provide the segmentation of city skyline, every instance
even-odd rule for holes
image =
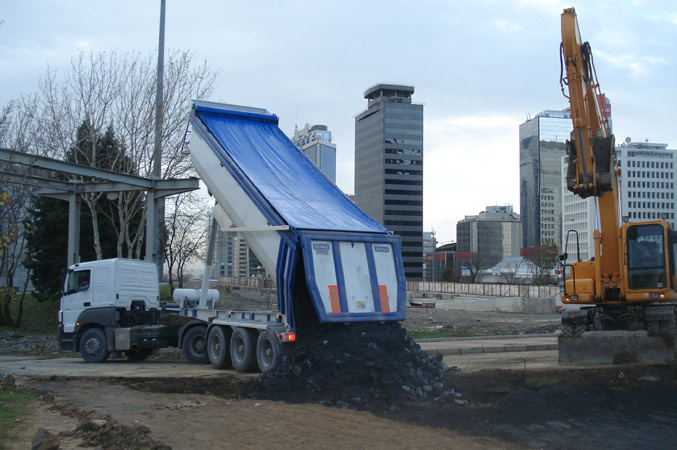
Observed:
[[[211,67],[220,71],[212,100],[265,108],[279,116],[282,130],[292,130],[295,123],[320,122],[328,126],[337,145],[337,184],[348,194],[354,193],[354,118],[363,108],[361,94],[365,87],[384,82],[410,84],[416,88],[417,101],[425,104],[424,137],[426,144],[423,230],[435,229],[440,243],[455,239],[456,222],[469,213],[493,204],[510,204],[519,209],[519,124],[544,109],[564,109],[569,105],[559,90],[559,16],[569,2],[475,2],[471,5],[434,2],[324,2],[320,14],[339,25],[327,33],[327,20],[315,20],[319,8],[309,8],[301,2],[261,4],[204,1],[196,5],[167,1],[166,48],[192,50],[198,59],[205,58]],[[677,37],[677,5],[667,2],[625,2],[597,1],[576,4],[583,39],[591,43],[602,90],[612,99],[614,126],[618,142],[626,139],[677,145],[673,108],[676,102],[677,60],[673,47]],[[0,55],[5,69],[1,76],[0,106],[21,95],[37,91],[39,79],[49,67],[62,75],[80,50],[151,53],[156,48],[160,3],[122,1],[115,4],[41,2],[41,6],[9,0],[0,11]]]

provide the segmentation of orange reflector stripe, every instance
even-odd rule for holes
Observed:
[[[379,285],[379,292],[381,304],[381,308],[383,312],[390,312],[389,300],[388,296],[387,287],[386,285]]]
[[[341,313],[339,298],[338,289],[338,285],[328,285],[331,308],[332,313]]]

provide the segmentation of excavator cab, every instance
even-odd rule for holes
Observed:
[[[627,259],[628,285],[629,291],[638,290],[644,291],[655,290],[665,290],[668,286],[666,248],[666,236],[664,223],[650,223],[646,224],[628,225],[625,230],[627,249]]]

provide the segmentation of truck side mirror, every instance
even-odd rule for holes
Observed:
[[[68,272],[67,269],[62,269],[61,272],[61,285],[60,283],[61,288],[60,290],[62,295],[65,295],[66,293],[66,288],[65,284],[66,278]]]

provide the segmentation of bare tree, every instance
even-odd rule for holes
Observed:
[[[16,298],[15,276],[23,261],[26,241],[25,236],[25,230],[28,225],[26,221],[26,215],[30,194],[29,190],[25,186],[12,182],[3,182],[0,187],[0,277],[2,284],[0,299],[1,306],[0,311],[0,326],[19,326],[23,317],[23,302],[27,285],[26,283],[18,300],[17,314],[13,316],[10,306]],[[16,174],[16,178],[21,176]],[[26,277],[30,276],[27,272]]]
[[[204,249],[208,233],[208,221],[209,215],[207,202],[199,197],[197,193],[191,193],[181,194],[168,198],[166,214],[167,240],[164,247],[164,258],[168,266],[170,289],[174,290],[174,281],[176,280],[179,288],[183,287],[185,264],[204,258]]]
[[[469,277],[470,283],[475,283],[481,269],[482,265],[481,257],[479,252],[464,252],[462,253],[457,253],[456,259],[459,263],[459,270],[461,270],[461,277]],[[466,276],[463,273],[464,268],[466,272]]]
[[[556,265],[558,261],[558,248],[556,244],[552,242],[548,242],[539,246],[531,247],[528,251],[526,257],[533,265],[532,267],[534,284],[546,284],[553,281],[550,276],[550,272]]]
[[[109,127],[113,128],[124,149],[124,155],[130,162],[127,172],[143,176],[151,176],[154,141],[155,54],[144,56],[138,53],[101,52],[88,54],[81,52],[71,62],[70,70],[61,76],[50,67],[40,82],[38,94],[20,99],[21,108],[32,113],[33,121],[26,125],[34,139],[30,148],[32,152],[61,159],[65,158],[73,147],[88,148],[88,151],[77,152],[76,163],[99,167],[98,138]],[[192,52],[174,51],[168,54],[164,77],[164,106],[162,142],[163,154],[162,178],[191,175],[189,159],[181,150],[191,98],[206,98],[213,90],[216,73],[209,68],[206,62],[195,63]],[[118,240],[118,255],[139,258],[144,247],[143,242],[146,202],[139,201],[139,193],[124,192],[118,195],[115,223]],[[98,194],[83,195],[83,200],[93,218],[97,217]],[[100,225],[94,218],[92,230],[97,258],[101,258]],[[89,124],[92,133],[77,133],[83,123]],[[123,243],[128,253],[122,254]],[[130,220],[140,215],[142,220]]]

